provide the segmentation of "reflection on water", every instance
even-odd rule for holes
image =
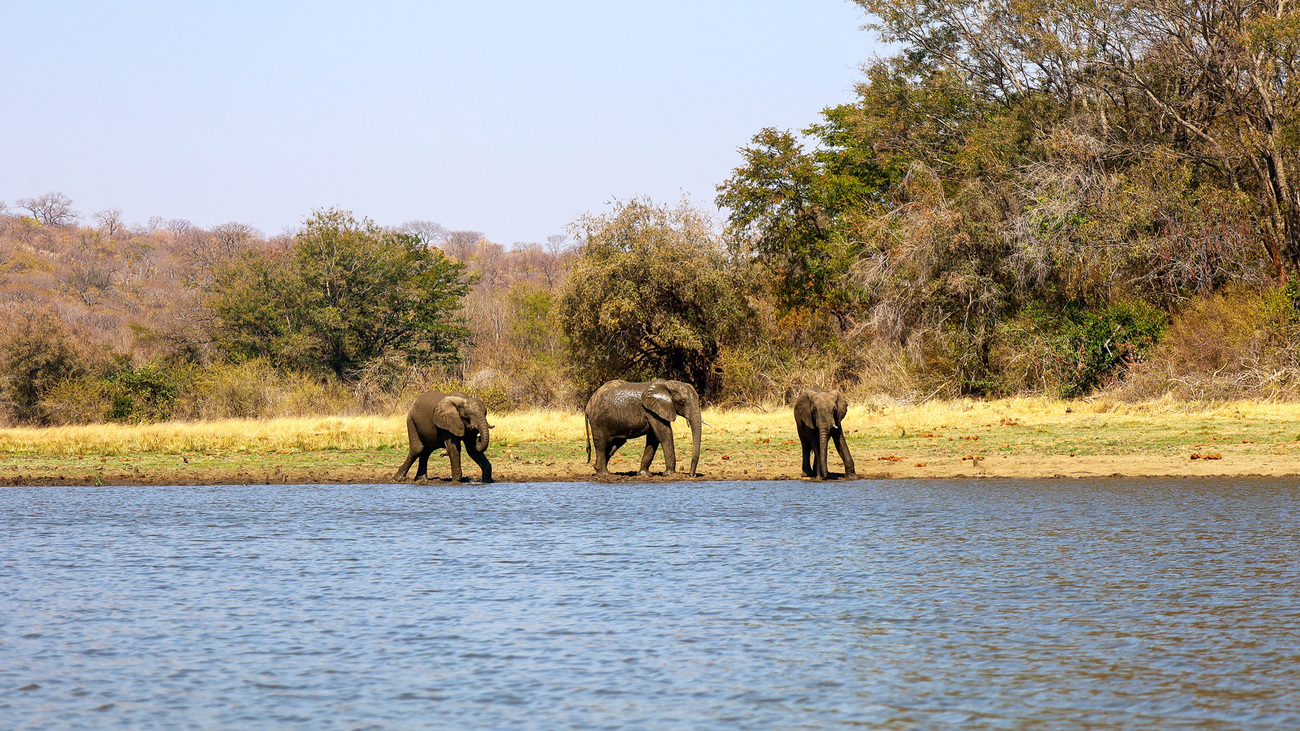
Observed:
[[[0,728],[527,726],[792,728],[864,725],[875,728],[1179,728],[1300,729],[1300,577],[1296,522],[1300,500],[1290,481],[1105,480],[597,485],[12,488],[0,490]]]

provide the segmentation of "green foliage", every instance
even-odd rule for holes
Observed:
[[[290,249],[278,251],[248,251],[215,269],[207,303],[215,314],[214,337],[218,346],[238,361],[264,357],[279,366],[332,373],[343,380],[355,379],[369,361],[396,353],[413,366],[456,362],[469,334],[457,312],[471,284],[461,264],[422,244],[416,236],[386,231],[367,219],[357,220],[348,211],[318,210],[295,238]]]
[[[1070,313],[1062,327],[1061,356],[1067,367],[1062,394],[1067,397],[1081,396],[1102,384],[1124,367],[1136,362],[1157,342],[1167,326],[1167,318],[1163,312],[1139,302],[1117,302],[1099,311],[1081,310]]]
[[[869,178],[877,177],[869,162],[856,166],[837,157],[805,153],[792,134],[767,128],[754,137],[752,146],[741,150],[746,163],[718,188],[717,205],[729,209],[731,226],[746,237],[775,278],[775,292],[786,307],[806,306],[838,313],[844,312],[855,295],[846,280],[854,255],[853,247],[846,239],[840,218],[843,211],[873,192],[871,184],[853,174],[862,172]]]
[[[706,397],[718,389],[716,364],[723,345],[738,338],[752,315],[744,296],[745,280],[704,215],[684,204],[672,208],[640,199],[617,203],[611,213],[584,217],[573,227],[583,244],[565,281],[558,312],[568,343],[569,364],[579,388],[590,392],[607,380],[618,378],[633,380],[660,377],[689,381]]]
[[[134,423],[143,422],[163,421],[172,417],[174,405],[182,387],[177,378],[177,374],[166,370],[155,364],[149,364],[136,368],[128,364],[105,379],[108,406],[103,417],[109,421]]]
[[[19,422],[41,425],[51,423],[51,414],[43,402],[51,391],[64,381],[90,375],[103,366],[105,358],[99,349],[85,344],[83,335],[74,331],[60,318],[49,313],[23,312],[13,317],[5,331],[0,336],[0,396],[11,418]]]
[[[509,333],[511,345],[535,358],[554,364],[562,334],[556,320],[556,297],[548,290],[532,284],[524,283],[513,287],[506,297],[513,316]]]

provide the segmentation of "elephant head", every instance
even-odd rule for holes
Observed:
[[[469,399],[459,396],[450,395],[443,398],[434,408],[433,419],[437,426],[458,437],[464,437],[469,430],[476,433],[475,449],[480,452],[485,452],[489,446],[491,426],[486,420],[486,410],[482,403],[476,399]]]
[[[667,422],[671,422],[678,414],[687,420],[692,432],[692,453],[689,474],[695,476],[701,448],[702,420],[698,394],[691,384],[673,380],[656,380],[641,394],[644,407]]]

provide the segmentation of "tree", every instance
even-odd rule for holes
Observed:
[[[75,224],[79,215],[72,209],[72,200],[65,195],[57,192],[50,192],[35,198],[18,199],[17,205],[30,212],[32,216],[45,225],[58,226]]]
[[[382,357],[401,357],[411,366],[456,362],[468,333],[458,312],[471,284],[461,264],[428,247],[415,236],[383,230],[368,219],[357,220],[351,212],[334,209],[316,210],[286,250],[251,250],[217,268],[207,302],[216,316],[214,335],[218,346],[239,360],[265,356],[280,364],[306,370],[323,370],[350,381],[370,362]]]
[[[50,415],[42,400],[62,382],[88,374],[104,362],[104,354],[94,347],[86,345],[85,333],[73,331],[63,319],[47,312],[25,311],[12,316],[0,336],[0,384],[0,396],[12,418],[22,422],[42,425],[48,423]]]
[[[565,280],[559,306],[572,372],[580,387],[589,391],[612,378],[635,380],[662,377],[691,382],[706,398],[720,387],[716,366],[721,347],[738,339],[752,316],[744,295],[744,278],[705,215],[684,203],[674,207],[638,199],[616,202],[610,213],[583,216],[570,227],[581,246]]]
[[[94,214],[95,219],[99,227],[103,234],[111,238],[121,231],[123,227],[122,210],[115,208],[100,211]]]
[[[414,220],[405,223],[396,230],[400,233],[410,234],[417,237],[423,245],[433,247],[441,245],[447,238],[449,232],[445,227],[436,222],[425,220]]]
[[[998,0],[854,0],[875,18],[884,40],[903,45],[903,55],[960,77],[982,100],[1010,108],[1049,102],[1111,150],[1110,165],[1144,159],[1156,145],[1167,148],[1194,167],[1197,181],[1252,196],[1267,252],[1277,271],[1300,272],[1300,92],[1300,9],[1282,0],[1207,0],[1199,3],[1140,0],[1118,3]]]

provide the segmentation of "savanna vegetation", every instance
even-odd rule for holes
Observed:
[[[636,198],[576,219],[565,236],[507,247],[423,220],[386,228],[344,209],[315,210],[295,232],[269,237],[238,223],[202,229],[180,219],[127,226],[112,209],[84,217],[59,193],[0,205],[0,407],[11,426],[323,415],[391,415],[432,385],[474,391],[495,411],[574,408],[604,379],[660,376],[690,381],[713,406],[785,404],[804,384],[845,387],[857,402],[919,403],[938,398],[1105,397],[1111,401],[1291,399],[1300,393],[1300,92],[1300,13],[1282,2],[1130,0],[1122,3],[1039,0],[857,0],[896,54],[867,63],[852,102],[828,108],[804,130],[761,129],[742,150],[741,164],[717,188],[718,212]]]

